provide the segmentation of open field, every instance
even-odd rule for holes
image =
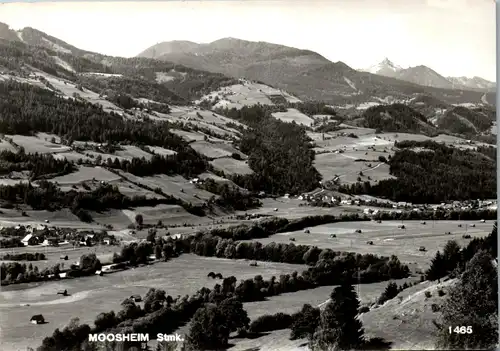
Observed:
[[[124,195],[131,197],[136,196],[144,196],[149,199],[150,198],[163,198],[163,196],[152,191],[143,188],[129,182],[123,179],[111,181],[110,180],[109,184],[117,186],[119,191]]]
[[[246,125],[233,119],[226,117],[211,111],[205,110],[194,110],[187,113],[186,116],[190,119],[195,119],[203,121],[207,123],[214,124],[220,127],[227,127],[227,124],[233,124],[246,129],[247,127]]]
[[[294,121],[298,124],[301,124],[307,126],[311,126],[314,121],[313,119],[302,113],[296,109],[290,108],[285,112],[276,112],[272,114],[273,117],[282,121],[290,123],[290,122]]]
[[[215,101],[214,99],[219,100],[214,106],[214,108],[236,108],[240,109],[244,106],[252,106],[260,103],[262,105],[274,105],[269,96],[280,96],[289,102],[300,102],[300,100],[285,92],[268,86],[267,85],[245,81],[243,84],[239,84],[223,87],[217,91],[216,91],[204,96],[199,100],[195,102],[200,104],[201,100]]]
[[[214,222],[209,216],[199,217],[189,213],[183,208],[177,205],[166,205],[162,204],[154,207],[139,207],[121,210],[112,210],[101,213],[91,212],[92,217],[95,222],[101,225],[111,225],[114,229],[119,230],[126,229],[130,224],[134,224],[136,214],[143,214],[144,224],[156,225],[160,220],[164,225],[169,226],[188,224],[188,227],[182,227],[186,232],[193,233],[201,229],[199,226],[209,225]],[[177,233],[176,231],[168,230],[173,234]]]
[[[230,144],[226,143],[213,143],[205,141],[196,141],[189,144],[194,150],[210,159],[214,159],[224,157],[230,157],[234,153],[239,154],[243,159],[247,156],[236,149]]]
[[[167,149],[157,146],[148,146],[150,145],[146,146],[155,154],[162,156],[167,156],[176,154],[178,152],[171,150]]]
[[[368,181],[373,182],[393,178],[389,173],[389,165],[378,161],[377,158],[377,152],[367,151],[367,155],[358,155],[353,155],[346,153],[325,153],[316,155],[314,163],[315,167],[325,180],[330,180],[338,176],[342,184],[349,183],[356,183],[359,176],[362,181]],[[356,162],[355,159],[361,159],[374,160],[374,162]],[[362,172],[362,177],[360,174]]]
[[[159,188],[166,194],[193,204],[201,204],[205,202],[210,198],[215,195],[207,191],[198,188],[193,184],[192,184],[186,179],[181,176],[168,176],[163,174],[154,176],[142,177],[137,177],[128,173],[120,171],[126,178],[135,183],[142,184],[154,189]]]
[[[80,221],[75,215],[71,213],[69,209],[65,209],[51,212],[43,210],[39,211],[29,210],[25,211],[28,216],[23,216],[20,211],[2,208],[0,216],[0,226],[15,226],[19,224],[24,225],[30,225],[35,226],[39,224],[45,224],[45,220],[50,220],[49,226],[82,229],[92,229],[99,230],[104,229],[102,226],[94,223],[85,223]]]
[[[193,255],[184,255],[170,261],[111,274],[101,277],[97,276],[49,283],[33,287],[28,285],[7,287],[0,292],[0,311],[2,316],[9,315],[9,321],[2,317],[0,321],[3,342],[6,346],[5,351],[11,351],[15,347],[38,346],[43,338],[51,334],[55,328],[62,328],[74,317],[79,317],[81,322],[92,324],[98,314],[105,311],[118,311],[123,300],[133,294],[143,295],[152,287],[163,289],[172,296],[191,294],[203,287],[212,288],[218,281],[206,277],[209,271],[219,272],[224,276],[234,275],[239,279],[248,279],[260,274],[265,279],[285,273],[291,273],[295,270],[303,270],[305,266],[262,262],[258,267],[250,267],[246,260],[230,260],[198,257]],[[31,325],[29,320],[33,314],[42,314],[49,323],[41,325]],[[55,294],[59,289],[67,289],[71,296],[61,297]],[[20,306],[27,303],[32,306]]]
[[[245,161],[237,160],[230,157],[222,157],[214,160],[210,162],[214,168],[228,174],[238,174],[243,175],[252,174],[253,171],[248,165]]]
[[[123,150],[116,151],[114,154],[120,157],[122,157],[130,160],[133,158],[143,158],[143,157],[147,160],[151,159],[153,155],[149,153],[144,151],[138,147],[137,146],[129,145],[122,145]]]
[[[477,221],[429,221],[424,225],[419,221],[404,221],[405,229],[398,229],[402,221],[384,221],[380,223],[372,222],[342,222],[323,225],[309,228],[311,234],[306,234],[303,230],[294,232],[279,233],[267,238],[255,240],[261,242],[265,245],[271,242],[282,243],[290,243],[290,238],[295,238],[295,245],[313,245],[322,248],[329,248],[336,251],[346,251],[360,253],[371,253],[386,256],[396,255],[402,262],[411,263],[410,268],[416,270],[424,270],[428,268],[431,260],[438,250],[442,250],[447,241],[456,240],[462,247],[471,240],[461,238],[466,231],[465,225],[469,224],[467,231],[472,237],[483,237],[491,233],[493,222],[480,223]],[[427,249],[426,253],[419,251],[419,246],[423,246]],[[361,234],[355,233],[357,229],[363,230]],[[336,234],[337,238],[331,238],[329,234]],[[368,245],[366,241],[373,241],[373,245]],[[474,223],[475,229],[469,226]],[[457,227],[460,222],[462,228]],[[453,234],[444,234],[449,231]]]
[[[55,177],[50,180],[54,182],[57,182],[61,185],[70,185],[82,183],[82,182],[95,180],[96,181],[104,181],[106,182],[119,180],[121,178],[113,173],[108,171],[101,167],[97,166],[95,167],[79,166],[78,171],[63,176]]]
[[[221,177],[218,176],[209,172],[205,172],[207,173],[203,173],[198,176],[201,180],[211,179],[213,180],[217,183],[223,184],[227,184],[230,186],[238,188],[241,192],[247,192],[247,190],[242,188],[237,185],[232,181],[228,179]]]
[[[24,148],[26,153],[40,153],[49,154],[53,153],[66,152],[71,150],[71,148],[67,146],[52,143],[49,141],[45,141],[44,139],[32,136],[16,135],[5,135],[5,137],[10,138],[14,141],[13,142],[19,146]]]
[[[206,135],[200,132],[193,132],[181,130],[173,129],[171,129],[171,132],[179,136],[189,143],[197,141],[204,141],[206,137],[207,139],[208,137],[208,141],[219,142],[223,142],[223,140]]]
[[[200,223],[209,223],[212,221],[207,217],[200,217],[190,214],[183,207],[176,205],[168,205],[162,204],[154,207],[137,207],[130,210],[122,210],[124,214],[130,218],[135,222],[135,215],[140,213],[143,217],[144,223],[153,225],[160,221],[162,221],[164,225],[186,223],[189,225],[196,225]]]
[[[269,215],[291,219],[301,218],[307,216],[324,215],[328,214],[333,215],[340,215],[341,213],[354,212],[362,214],[363,208],[361,207],[351,207],[341,206],[330,208],[323,207],[301,206],[305,204],[303,200],[280,198],[274,199],[270,198],[261,199],[263,205],[259,208],[236,212],[241,215],[245,213],[252,214],[256,214]]]

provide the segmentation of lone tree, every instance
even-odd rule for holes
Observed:
[[[364,343],[364,330],[361,321],[357,319],[358,312],[360,305],[354,287],[350,284],[345,283],[335,289],[330,296],[331,300],[326,307],[321,313],[319,326],[314,334],[310,343],[310,347],[312,351],[335,350],[346,350],[359,349]]]
[[[142,226],[143,222],[143,216],[141,214],[137,214],[135,217],[135,222],[136,220],[137,225]]]
[[[397,284],[394,282],[389,282],[384,291],[381,295],[378,302],[381,304],[397,296],[399,292]]]
[[[440,349],[494,349],[498,342],[498,284],[497,280],[498,272],[492,256],[484,251],[480,251],[467,263],[465,271],[456,285],[452,287],[442,308],[442,320],[439,326],[437,345]],[[472,326],[472,333],[457,333],[453,330],[458,326]],[[452,330],[450,334],[449,326]]]

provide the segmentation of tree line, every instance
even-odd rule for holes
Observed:
[[[43,253],[37,252],[33,253],[25,252],[26,253],[12,254],[6,254],[0,257],[0,260],[22,261],[34,261],[45,260],[46,258],[45,254]]]
[[[103,211],[111,209],[119,209],[142,206],[155,206],[159,204],[179,204],[180,200],[167,195],[165,198],[154,198],[150,199],[143,196],[137,196],[129,197],[121,194],[117,186],[108,184],[101,184],[94,190],[87,192],[79,192],[75,190],[66,191],[62,191],[54,184],[45,180],[40,180],[36,187],[30,183],[21,183],[14,185],[0,185],[0,200],[4,201],[10,204],[22,204],[27,205],[36,210],[47,210],[52,211],[64,208],[68,208],[84,222],[92,222],[92,217],[88,211]]]
[[[17,262],[1,263],[1,285],[3,286],[13,284],[27,283],[52,280],[60,278],[59,274],[63,272],[63,270],[60,264],[56,264],[52,267],[41,270],[38,267],[31,264],[27,265],[25,263],[21,264]],[[95,274],[96,271],[101,269],[101,263],[95,254],[85,254],[80,257],[79,265],[72,264],[65,272],[67,277],[78,277],[91,275]]]
[[[12,172],[30,171],[30,180],[34,180],[42,176],[58,176],[68,174],[76,170],[73,163],[63,159],[62,160],[56,159],[51,154],[40,154],[36,153],[32,154],[26,154],[23,148],[18,152],[14,152],[7,150],[0,151],[0,174],[8,174]]]

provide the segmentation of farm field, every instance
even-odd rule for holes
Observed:
[[[26,153],[37,153],[50,154],[69,151],[72,149],[70,147],[50,142],[38,137],[33,136],[17,135],[5,135],[5,137],[12,139],[14,143],[18,145],[19,147],[23,147]]]
[[[345,222],[328,224],[309,228],[310,234],[300,231],[284,233],[279,233],[267,238],[255,240],[266,244],[271,242],[282,243],[290,243],[290,238],[294,238],[295,245],[311,245],[323,248],[329,248],[336,251],[346,251],[360,253],[371,253],[389,257],[394,254],[403,262],[410,263],[409,267],[414,270],[424,270],[428,268],[431,260],[438,250],[442,250],[447,241],[456,240],[462,247],[471,239],[463,239],[462,235],[466,232],[465,224],[469,224],[467,231],[472,237],[485,237],[492,231],[493,222],[479,223],[477,221],[429,221],[424,225],[419,221],[404,221],[405,229],[399,229],[400,221],[384,221],[380,223],[372,222]],[[424,252],[419,251],[419,246],[423,246],[428,250]],[[357,229],[363,230],[361,234],[355,233]],[[337,238],[331,238],[330,234],[336,234]],[[373,245],[368,245],[366,241],[373,241]],[[471,228],[470,224],[475,224],[476,228]],[[460,222],[462,228],[457,227]],[[452,234],[444,234],[449,231]]]
[[[78,171],[63,176],[59,176],[51,179],[52,182],[57,182],[61,185],[68,185],[79,184],[86,181],[103,181],[107,182],[119,180],[121,178],[113,173],[103,168],[98,166],[92,167],[83,166],[79,166]]]
[[[167,156],[176,154],[178,152],[171,150],[167,149],[157,146],[152,146],[148,145],[147,147],[153,152],[158,155],[163,156]]]
[[[230,86],[224,87],[201,98],[201,99],[196,102],[199,103],[203,100],[213,101],[218,98],[218,102],[214,106],[214,108],[235,108],[239,109],[245,106],[252,106],[260,103],[262,105],[275,105],[268,96],[280,96],[289,102],[300,102],[299,99],[283,91],[262,84],[244,81],[243,84],[237,84]]]
[[[193,132],[181,130],[171,129],[171,132],[179,136],[189,143],[197,141],[204,141],[206,136],[210,141],[220,142],[224,141],[221,139],[211,137],[199,132]]]
[[[239,154],[243,159],[247,156],[240,152],[236,149],[230,144],[226,143],[213,143],[205,141],[196,141],[190,144],[190,145],[194,150],[208,158],[213,159],[230,156],[234,153]]]
[[[143,177],[138,177],[122,171],[119,171],[120,174],[125,176],[125,178],[135,183],[147,186],[153,189],[160,188],[165,194],[170,195],[194,205],[198,204],[202,204],[215,195],[207,191],[198,188],[193,184],[191,184],[188,180],[181,176],[168,176],[163,174],[159,175]]]
[[[381,180],[395,178],[389,174],[390,168],[388,164],[380,162],[377,160],[379,154],[385,155],[382,153],[366,151],[368,155],[364,155],[365,153],[361,152],[363,155],[344,153],[324,153],[316,155],[314,163],[315,167],[325,180],[330,180],[338,176],[342,184],[351,183],[356,183],[359,176],[364,181],[376,182]],[[374,160],[367,162],[356,162],[355,159],[361,159]],[[363,172],[362,176],[358,173]]]
[[[49,226],[62,227],[80,229],[93,229],[98,230],[105,229],[101,226],[96,224],[82,222],[73,214],[67,209],[52,212],[43,210],[36,210],[38,211],[30,210],[26,211],[27,216],[22,216],[21,212],[2,208],[2,213],[0,217],[0,226],[15,226],[19,224],[24,225],[30,225],[34,226],[40,224],[45,224],[45,220],[50,220]]]
[[[360,207],[347,207],[341,206],[330,208],[323,207],[301,206],[306,202],[296,199],[279,198],[275,199],[270,198],[266,198],[261,200],[263,205],[260,208],[252,209],[245,211],[238,211],[237,214],[242,214],[246,213],[251,214],[255,214],[268,215],[290,219],[303,218],[301,217],[320,215],[339,215],[346,212],[351,213],[355,212],[361,214],[364,208]]]
[[[82,323],[93,323],[97,314],[104,311],[119,310],[121,301],[133,294],[143,295],[152,287],[164,289],[171,296],[190,294],[205,286],[211,288],[217,281],[206,277],[209,271],[219,272],[224,276],[234,275],[239,279],[248,279],[260,274],[265,279],[285,273],[291,273],[295,270],[303,270],[305,266],[262,262],[258,267],[250,267],[248,261],[197,257],[193,255],[183,255],[168,262],[162,262],[146,267],[141,267],[100,277],[96,276],[49,283],[34,287],[22,286],[7,287],[0,292],[0,312],[2,316],[9,315],[9,322],[4,318],[0,319],[3,343],[14,347],[3,349],[9,351],[28,346],[34,347],[39,345],[44,337],[52,333],[55,328],[62,328],[74,317],[79,317]],[[33,314],[43,314],[48,323],[40,325],[31,325],[29,320]],[[67,289],[71,295],[67,297],[60,297],[54,293],[61,289]],[[20,306],[27,303],[31,306]]]
[[[107,182],[112,185],[117,185],[118,189],[123,195],[131,197],[136,196],[144,196],[147,198],[163,198],[163,196],[152,191],[145,189],[121,178],[118,180]]]
[[[190,118],[192,118],[204,121],[206,123],[213,124],[217,125],[221,127],[227,127],[227,124],[233,124],[243,128],[247,128],[247,126],[237,121],[208,110],[194,110],[185,114]]]
[[[136,158],[143,158],[143,157],[147,160],[151,159],[153,155],[149,153],[144,151],[138,147],[137,146],[129,145],[122,145],[123,150],[116,151],[114,154],[117,156],[130,160],[135,157]]]
[[[215,168],[225,173],[230,174],[238,174],[243,175],[252,174],[253,171],[248,165],[245,161],[236,160],[231,157],[222,157],[214,160],[210,162]]]
[[[273,117],[282,121],[290,123],[294,120],[297,124],[301,124],[306,126],[310,126],[313,124],[314,120],[315,119],[313,119],[297,110],[297,109],[290,108],[285,112],[276,112],[272,114]]]

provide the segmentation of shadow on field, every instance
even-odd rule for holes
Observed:
[[[271,334],[268,332],[257,332],[255,333],[248,333],[246,336],[247,339],[255,339]]]
[[[385,339],[378,337],[377,337],[367,340],[363,348],[361,349],[366,350],[390,350],[391,348],[392,342],[386,341]]]

